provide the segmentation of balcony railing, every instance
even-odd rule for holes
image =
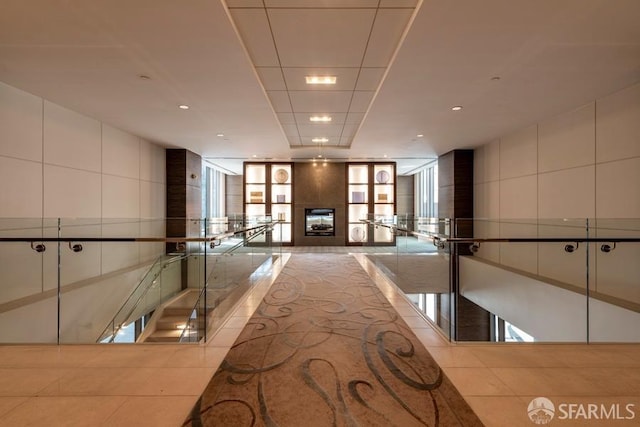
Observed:
[[[206,339],[208,332],[224,318],[223,310],[229,310],[251,286],[251,272],[278,254],[279,248],[271,242],[270,235],[278,224],[269,218],[251,218],[234,216],[231,222],[228,218],[204,219],[0,219],[0,343],[73,343],[162,341],[166,339],[192,342]],[[172,303],[187,304],[188,309],[182,321],[160,339],[149,337],[149,326],[161,329],[168,326],[151,314],[170,313]],[[165,237],[167,222],[180,223],[185,233],[182,237]],[[198,305],[199,324],[204,327],[191,328],[194,305]],[[256,241],[262,241],[260,245],[250,245]]]
[[[387,252],[368,256],[388,274],[419,310],[453,340],[462,341],[620,342],[640,342],[640,231],[640,219],[528,219],[507,220],[424,218],[405,216],[383,218],[372,215],[362,221],[370,227],[396,235],[396,246]]]

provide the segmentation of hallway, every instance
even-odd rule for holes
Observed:
[[[262,279],[239,305],[224,327],[205,345],[122,345],[0,346],[0,426],[69,426],[102,425],[117,426],[178,426],[183,423],[210,380],[290,257],[286,253],[276,264],[274,273]],[[484,424],[488,426],[533,426],[527,415],[527,407],[532,398],[543,396],[557,402],[634,405],[640,408],[640,345],[572,344],[469,344],[448,342],[422,318],[406,299],[362,254],[353,254],[357,260]],[[638,420],[584,420],[559,420],[552,425],[571,426],[634,426]]]
[[[414,426],[430,425],[453,426],[478,426],[482,425],[429,354],[354,258],[345,254],[294,254],[233,346],[216,374],[207,387],[186,425],[192,426],[241,425],[318,426],[330,425],[363,426]]]

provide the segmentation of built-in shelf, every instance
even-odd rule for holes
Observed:
[[[293,168],[291,163],[247,162],[244,165],[244,212],[248,221],[257,223],[270,217],[274,220],[279,220],[280,222],[269,236],[272,243],[292,244],[293,216]]]
[[[368,245],[395,244],[395,236],[385,227],[376,227],[362,223],[361,219],[366,219],[387,222],[392,222],[395,214],[396,206],[396,190],[395,163],[347,163],[347,245]]]

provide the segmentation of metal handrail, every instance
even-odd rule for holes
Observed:
[[[448,242],[455,243],[466,243],[470,244],[477,243],[533,243],[537,242],[544,243],[563,243],[567,242],[584,243],[636,243],[640,242],[640,238],[612,237],[564,237],[542,238],[531,237],[525,238],[486,238],[464,237],[451,237],[441,234],[423,233],[398,227],[394,224],[390,224],[366,219],[359,220],[364,223],[376,226],[380,226],[394,230],[395,233],[401,232],[434,240],[434,246],[437,243],[443,244]]]
[[[161,275],[166,266],[178,261],[185,259],[186,255],[187,254],[177,255],[166,260],[163,259],[165,255],[159,256],[147,271],[136,287],[132,291],[128,297],[105,328],[100,336],[98,337],[97,342],[101,342],[103,338],[109,336],[109,329],[111,329],[111,337],[109,341],[110,343],[114,341],[118,332],[122,329],[123,324],[121,324],[116,327],[116,319],[129,300],[146,280],[157,265],[161,262],[162,266],[158,268],[155,275],[149,280],[150,285],[154,284],[155,280]],[[147,293],[150,286],[147,286],[147,288],[138,298],[124,318],[125,320],[129,318],[142,301],[142,299]]]
[[[233,236],[266,227],[266,224],[253,227],[245,228],[207,238],[131,238],[135,241],[145,242],[152,241],[167,242],[171,243],[178,242],[204,242],[211,243],[212,249],[216,242]],[[123,326],[123,323],[116,327],[115,322],[119,314],[131,297],[147,279],[148,275],[162,259],[161,255],[152,265],[144,276],[114,316],[96,342],[100,342],[102,338],[106,336],[111,326],[113,333],[109,342],[113,342],[117,333]],[[148,282],[152,284],[162,272],[166,266],[176,261],[185,259],[190,254],[183,254],[167,260],[163,264],[157,271],[155,276]],[[125,322],[131,316],[149,290],[150,286],[148,286],[138,298],[124,318]],[[68,239],[60,241],[79,241]],[[106,240],[109,241],[122,241],[120,240]]]
[[[260,229],[260,230],[247,237],[243,241],[236,244],[222,253],[221,255],[226,255],[242,246],[247,242],[252,240],[266,232],[272,230],[271,224],[263,224],[256,227],[253,227],[252,230],[256,229]],[[207,292],[208,279],[207,277],[205,284],[201,290],[193,307],[190,311],[185,323],[187,325],[180,335],[179,340],[181,343],[189,330],[188,326],[190,323],[192,313],[197,310],[203,296]],[[208,322],[206,318],[206,298],[205,301],[205,313],[204,326],[205,342]],[[197,327],[195,331],[199,331]]]
[[[23,242],[30,243],[33,249],[39,252],[43,252],[47,249],[43,245],[33,246],[34,243],[39,242],[43,243],[48,242],[60,243],[65,242],[94,242],[147,243],[155,242],[162,243],[209,243],[212,247],[217,246],[216,242],[223,240],[238,234],[241,234],[255,230],[266,225],[262,224],[261,225],[244,228],[208,237],[111,237],[12,237],[0,237],[0,243],[5,242]],[[82,250],[81,245],[78,251]]]

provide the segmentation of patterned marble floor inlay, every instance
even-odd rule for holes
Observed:
[[[185,426],[481,426],[482,424],[410,329],[393,308],[354,258],[343,254],[294,254],[236,341],[185,422]]]

